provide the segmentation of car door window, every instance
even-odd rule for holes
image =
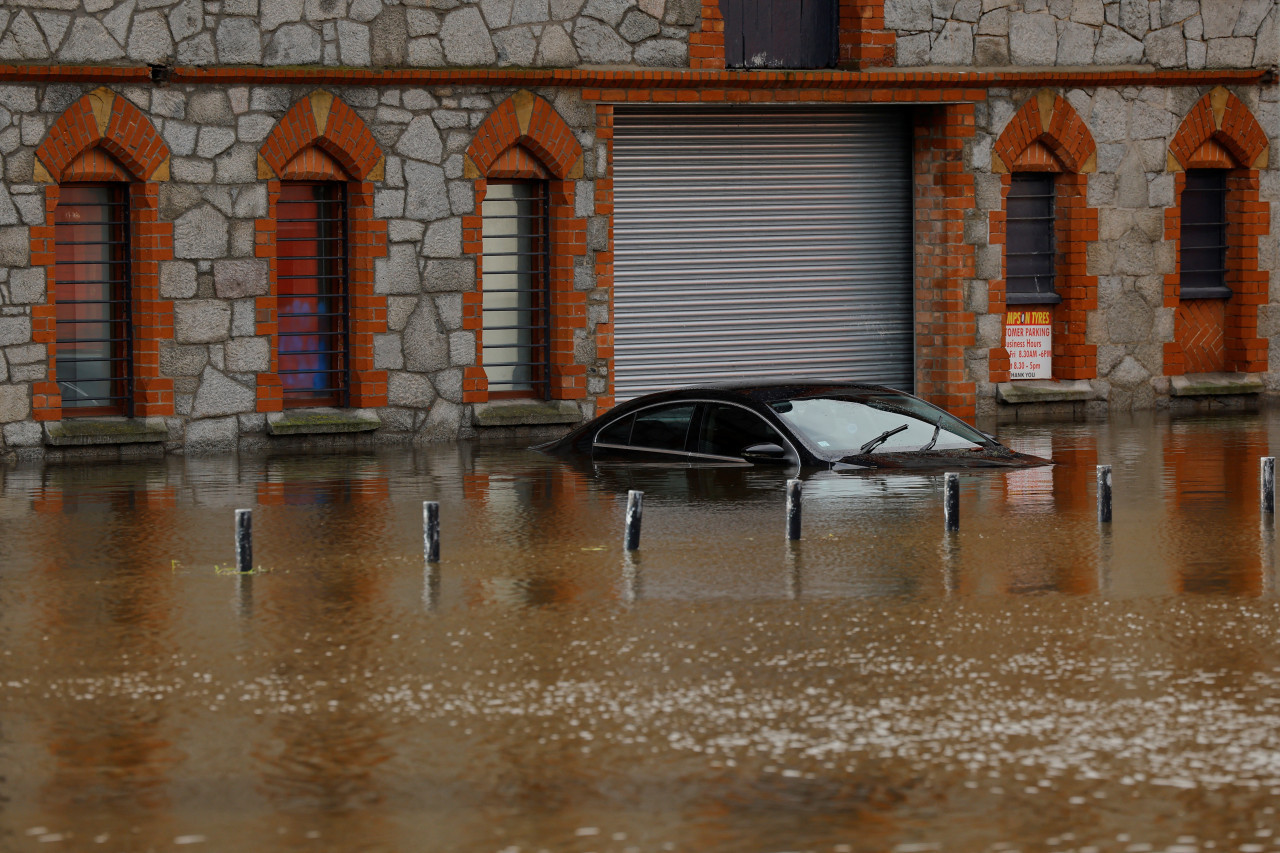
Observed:
[[[726,457],[742,457],[744,449],[757,444],[770,443],[785,446],[780,435],[759,416],[752,412],[736,406],[708,404],[703,417],[695,452]]]
[[[632,416],[626,416],[600,430],[595,439],[595,443],[621,446],[625,446],[629,443],[634,419]]]
[[[695,409],[696,404],[682,404],[673,406],[657,407],[639,412],[635,415],[629,445],[634,448],[684,452],[689,428]]]

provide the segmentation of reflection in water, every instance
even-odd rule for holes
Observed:
[[[1257,539],[1243,534],[1243,529],[1257,526],[1259,514],[1258,498],[1251,494],[1247,485],[1257,480],[1259,447],[1266,447],[1266,435],[1260,427],[1233,424],[1226,428],[1216,421],[1196,420],[1172,424],[1165,456],[1165,478],[1172,491],[1172,500],[1165,500],[1171,516],[1165,527],[1177,565],[1177,583],[1180,591],[1191,593],[1228,593],[1238,595],[1260,595],[1264,579]]]
[[[1274,595],[1275,527],[1257,511],[1257,458],[1268,453],[1280,418],[1265,416],[1017,426],[1005,431],[1011,446],[1057,459],[1053,468],[962,475],[962,530],[943,533],[941,476],[812,473],[806,478],[804,539],[786,543],[782,470],[574,467],[509,445],[477,444],[329,456],[154,460],[134,465],[20,468],[0,471],[0,798],[0,847],[26,849],[55,834],[76,850],[103,836],[120,849],[160,849],[205,838],[209,849],[280,850],[542,849],[586,850],[905,849],[1085,848],[1217,842],[1219,850],[1273,828],[1280,789],[1280,640]],[[254,507],[256,575],[231,577],[233,510]],[[1117,514],[1109,532],[1096,525],[1093,471],[1100,462],[1115,466]],[[620,547],[626,490],[646,491],[645,539],[636,555]],[[421,501],[441,502],[443,561],[423,564]]]

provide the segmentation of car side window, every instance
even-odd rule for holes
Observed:
[[[629,443],[630,447],[672,451],[684,451],[689,427],[697,404],[682,404],[673,406],[657,407],[639,412],[635,415]]]
[[[757,414],[735,406],[708,404],[704,414],[695,452],[730,457],[742,457],[744,448],[763,443],[784,444],[781,436]]]
[[[599,431],[595,439],[595,444],[606,444],[624,446],[629,444],[634,416],[626,416]]]

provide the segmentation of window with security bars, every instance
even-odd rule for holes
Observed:
[[[1055,182],[1053,173],[1033,173],[1029,174],[1013,174],[1006,201],[1006,301],[1010,304],[1056,303],[1060,301],[1055,289],[1056,254],[1055,237]]]
[[[132,394],[128,187],[121,184],[71,184],[62,186],[55,218],[56,379],[60,391],[64,416],[87,415],[131,415]]]
[[[348,308],[345,186],[335,182],[284,182],[277,206],[277,282],[278,368],[285,407],[346,406],[348,383]]]
[[[490,397],[531,397],[548,400],[550,389],[550,319],[548,266],[547,187],[544,182],[490,183],[482,208],[483,230],[482,284],[482,355]]]
[[[1181,202],[1180,261],[1180,294],[1182,298],[1217,298],[1230,296],[1231,292],[1226,282],[1227,226],[1226,218],[1227,172],[1220,169],[1187,170]]]

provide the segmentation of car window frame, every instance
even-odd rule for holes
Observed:
[[[612,421],[604,425],[592,435],[591,449],[593,456],[597,448],[617,452],[651,453],[688,458],[689,454],[690,436],[694,434],[695,427],[700,428],[701,418],[701,400],[668,400],[655,403],[629,411],[621,418]],[[634,421],[642,412],[659,408],[673,408],[692,404],[695,408],[690,417],[689,428],[686,432],[682,450],[672,450],[634,445],[630,443],[630,436],[634,429]],[[621,419],[632,419],[632,429],[628,434],[628,444],[623,445],[599,442],[598,438],[601,433],[618,423]]]
[[[777,424],[751,406],[734,401],[694,398],[658,402],[629,411],[620,418],[603,425],[591,436],[590,452],[594,454],[597,448],[617,452],[652,453],[700,461],[756,465],[744,457],[723,456],[698,452],[692,449],[696,444],[708,405],[723,405],[743,409],[761,420],[777,435],[788,454],[786,462],[799,465],[803,458],[791,437]],[[679,451],[637,446],[629,443],[625,445],[598,442],[599,435],[622,420],[629,418],[633,422],[643,412],[654,408],[682,406],[694,403],[695,410],[690,420],[690,428],[685,436],[684,449]]]
[[[780,439],[780,443],[789,454],[786,461],[793,464],[798,463],[801,457],[793,443],[781,429],[758,411],[750,406],[731,401],[717,400],[700,400],[696,432],[692,432],[686,443],[687,447],[692,442],[695,447],[698,436],[700,436],[704,419],[710,406],[717,405],[732,407],[744,410],[758,418]],[[751,465],[757,464],[743,457],[726,456],[690,450],[690,456],[721,462],[733,462]]]

